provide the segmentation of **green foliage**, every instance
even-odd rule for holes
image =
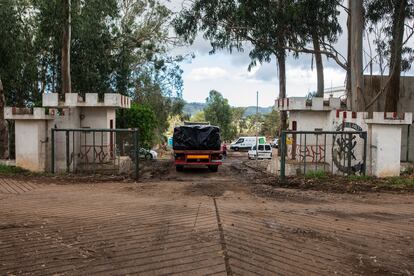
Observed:
[[[141,0],[131,1],[109,0],[104,1],[98,0],[71,0],[72,33],[71,46],[71,65],[72,91],[83,95],[87,93],[97,93],[101,96],[105,93],[117,92],[131,97],[133,101],[144,105],[154,111],[157,125],[153,135],[155,141],[163,141],[163,133],[168,129],[170,116],[181,115],[184,104],[182,98],[182,71],[177,64],[183,60],[183,56],[170,56],[169,46],[180,41],[171,38],[170,33],[171,11],[159,0]],[[63,15],[63,0],[1,0],[0,5],[0,76],[4,86],[7,106],[39,106],[41,102],[41,94],[48,92],[61,92],[61,50]]]
[[[266,136],[269,137],[275,137],[277,136],[280,125],[280,115],[278,111],[274,110],[272,110],[272,112],[268,114],[264,115],[263,123],[261,125],[261,134]]]
[[[245,115],[247,108],[241,107],[233,107],[231,108],[232,118],[232,122],[237,134],[238,137],[243,131],[246,127],[246,122]]]
[[[269,62],[275,55],[279,61],[285,57],[286,49],[293,50],[296,56],[300,52],[309,52],[306,48],[307,43],[316,37],[322,42],[335,42],[341,30],[338,20],[339,11],[336,9],[343,0],[330,0],[326,1],[318,0],[303,0],[299,1],[291,0],[276,1],[272,0],[232,0],[228,1],[214,0],[209,1],[195,0],[183,10],[174,22],[175,31],[186,41],[193,43],[198,32],[202,32],[204,37],[210,41],[212,48],[211,53],[221,49],[243,51],[247,44],[250,49],[249,55],[251,59],[249,70],[258,63]],[[282,83],[286,80],[278,80]]]
[[[131,108],[126,110],[117,110],[117,126],[121,128],[138,128],[140,137],[139,136],[141,146],[149,148],[152,146],[155,141],[154,132],[157,127],[158,123],[154,111],[149,107],[144,105],[136,104],[132,104]]]
[[[412,0],[389,1],[375,0],[366,0],[365,2],[366,16],[368,28],[367,28],[369,32],[374,34],[374,42],[378,56],[374,61],[382,64],[381,67],[386,67],[387,64],[391,69],[394,66],[393,62],[398,60],[396,49],[401,47],[401,53],[402,58],[400,66],[402,71],[409,71],[414,60],[414,48],[412,43],[410,44],[408,39],[403,43],[397,39],[398,31],[397,26],[398,20],[401,20],[398,15],[398,11],[401,5],[405,2],[406,6],[402,21],[409,22],[414,19],[414,1]],[[414,31],[413,27],[408,22],[403,29],[403,33],[407,36],[413,33]]]
[[[190,121],[193,122],[206,122],[205,114],[204,111],[201,111],[195,114],[195,115],[191,117]]]
[[[206,121],[210,122],[213,125],[219,126],[221,130],[221,136],[224,141],[228,141],[234,139],[236,135],[236,130],[232,123],[232,114],[230,105],[228,104],[228,100],[224,98],[217,90],[213,90],[209,92],[209,96],[206,100],[207,105],[204,111]]]
[[[371,176],[365,175],[366,176],[362,175],[350,175],[346,177],[348,178],[347,179],[351,180],[352,181],[369,181],[375,179]]]
[[[28,171],[19,167],[14,166],[10,166],[2,165],[0,163],[0,174],[7,175],[13,175],[25,173],[28,173]]]
[[[305,178],[310,179],[314,179],[321,180],[329,178],[327,172],[321,170],[318,170],[314,171],[310,171],[305,174]]]
[[[129,1],[109,0],[105,1],[95,0],[72,0],[71,11],[72,23],[71,59],[72,91],[80,94],[118,92],[132,97],[136,100],[143,90],[156,90],[156,96],[181,98],[182,88],[181,70],[177,64],[183,60],[183,56],[170,56],[168,52],[170,44],[179,42],[170,38],[169,32],[171,17],[171,12],[158,0],[145,0]],[[30,106],[40,104],[41,94],[47,92],[61,92],[61,50],[63,15],[63,0],[1,0],[0,6],[0,75],[3,83],[8,105]],[[176,110],[179,106],[171,104],[169,110]]]
[[[4,88],[7,105],[24,106],[27,101],[36,101],[36,82],[37,72],[35,55],[34,50],[33,37],[31,31],[33,27],[33,23],[30,17],[28,17],[30,7],[27,1],[19,0],[1,0],[0,5],[0,75]]]
[[[399,188],[410,187],[414,187],[414,178],[404,177],[391,177],[386,179],[386,184],[391,186],[394,187]]]
[[[221,49],[227,49],[231,52],[235,50],[239,51],[243,51],[246,42],[249,42],[253,47],[249,54],[252,60],[249,68],[255,65],[257,61],[262,62],[270,62],[272,55],[285,54],[281,47],[290,39],[294,40],[294,34],[289,30],[288,18],[292,16],[293,11],[291,4],[295,1],[289,0],[283,1],[284,5],[280,6],[277,1],[267,0],[262,0],[250,1],[244,0],[240,1],[236,0],[226,1],[215,0],[211,1],[196,0],[186,9],[182,10],[179,17],[175,20],[174,25],[177,33],[187,41],[192,43],[199,31],[203,33],[204,37],[210,41],[212,48],[212,52]]]
[[[295,10],[296,29],[299,34],[302,41],[302,48],[316,37],[322,42],[327,43],[332,43],[336,42],[339,34],[342,33],[342,29],[339,23],[338,18],[340,13],[338,9],[339,5],[344,1],[341,0],[302,0],[296,2],[293,7]]]

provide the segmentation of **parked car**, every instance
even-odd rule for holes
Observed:
[[[153,150],[149,150],[142,148],[139,151],[139,157],[142,158],[149,160],[153,160],[157,159],[158,153]]]
[[[158,155],[154,150],[148,150],[144,148],[140,148],[139,151],[139,157],[140,159],[153,160],[157,159]],[[135,153],[133,149],[132,148],[128,150],[130,158],[133,160],[135,160]]]
[[[252,137],[242,137],[238,138],[236,142],[235,142],[230,145],[230,149],[236,151],[243,150],[247,150],[251,149],[252,146],[256,145],[256,137],[254,136],[250,136]],[[259,137],[257,137],[257,143],[262,145],[266,143],[266,138],[261,136]]]
[[[256,159],[256,154],[258,159],[272,159],[272,149],[270,144],[266,144],[264,145],[258,145],[258,149],[256,152],[256,145],[251,148],[248,152],[248,158],[251,159]]]
[[[274,139],[271,144],[272,147],[274,148],[278,148],[278,141],[279,139],[278,138],[274,138]]]

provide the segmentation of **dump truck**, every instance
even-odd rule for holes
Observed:
[[[173,142],[174,160],[177,171],[183,171],[184,167],[207,166],[211,172],[217,172],[219,167],[222,163],[222,154],[220,132],[220,128],[216,126],[198,124],[194,125],[190,124],[174,127]]]

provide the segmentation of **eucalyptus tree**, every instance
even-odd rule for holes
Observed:
[[[4,119],[4,115],[5,99],[3,91],[3,87],[1,79],[1,75],[0,78],[0,159],[7,158],[7,148],[8,144],[7,133],[7,127],[6,122]]]
[[[7,105],[18,106],[36,106],[41,104],[41,93],[69,91],[68,86],[63,84],[62,76],[67,65],[62,65],[62,59],[69,51],[62,51],[67,30],[69,14],[71,31],[70,45],[71,75],[71,91],[82,95],[86,93],[105,93],[118,92],[130,96],[135,100],[148,103],[148,107],[155,111],[160,134],[164,131],[171,114],[180,113],[183,105],[181,100],[183,83],[181,78],[182,70],[178,67],[183,58],[170,55],[170,46],[177,41],[170,36],[171,11],[159,0],[86,0],[0,0],[0,74],[4,89]]]
[[[36,88],[37,69],[36,66],[35,51],[33,43],[33,23],[30,14],[30,5],[27,1],[21,0],[4,0],[0,2],[0,75],[3,85],[3,90],[7,105],[13,104],[22,107],[32,100],[33,93]]]
[[[247,47],[251,47],[249,54],[251,61],[249,66],[249,70],[258,63],[267,62],[271,62],[272,58],[276,58],[278,67],[279,76],[279,98],[286,98],[286,46],[296,46],[298,40],[290,20],[294,16],[293,0],[257,0],[253,1],[241,0],[231,0],[227,1],[213,0],[195,0],[188,6],[184,8],[174,22],[175,29],[178,35],[184,38],[185,41],[192,43],[199,32],[203,33],[204,38],[210,41],[212,48],[211,53],[224,49],[231,51],[243,51]],[[286,113],[283,112],[281,118],[282,124],[282,129],[287,129]]]
[[[389,76],[384,86],[374,99],[366,106],[369,107],[374,103],[385,90],[386,92],[385,111],[392,112],[396,112],[400,94],[400,76],[402,71],[409,70],[414,59],[413,39],[414,31],[414,0],[387,1],[375,0],[366,0],[366,16],[371,24],[369,31],[373,32],[373,25],[380,24],[385,24],[383,30],[386,34],[387,39],[379,41],[375,41],[378,53],[383,54],[388,60]]]
[[[235,127],[232,123],[232,111],[227,99],[224,98],[219,92],[215,90],[210,90],[209,96],[206,100],[206,106],[204,110],[204,114],[206,121],[210,122],[211,124],[219,126],[221,130],[221,135],[224,141],[229,141],[234,139],[237,131]]]
[[[295,25],[303,44],[297,46],[297,49],[291,49],[297,52],[308,53],[314,54],[317,74],[317,97],[323,97],[324,91],[324,82],[323,61],[322,57],[324,54],[330,57],[335,56],[332,45],[337,42],[338,36],[342,31],[338,18],[340,13],[338,9],[342,1],[343,0],[298,0],[295,5],[296,13],[294,20]],[[313,47],[312,49],[308,49],[306,45],[311,43]],[[338,60],[341,66],[344,67],[344,63]]]
[[[71,57],[71,17],[72,19],[71,12],[71,0],[63,0],[63,14],[62,34],[61,53],[61,57],[62,87],[62,92],[61,90],[62,95],[72,92],[71,77],[71,65],[70,61]]]
[[[347,65],[343,63],[339,54],[331,45],[336,41],[338,35],[341,31],[337,18],[338,14],[337,5],[342,1],[338,0],[321,1],[303,0],[299,1],[289,0],[231,0],[227,1],[213,0],[195,0],[181,11],[174,24],[177,34],[183,37],[187,42],[192,43],[199,32],[203,34],[204,38],[210,41],[212,48],[211,54],[220,49],[243,51],[248,46],[252,46],[249,55],[251,59],[249,70],[259,62],[269,62],[275,57],[277,61],[279,78],[279,98],[286,98],[286,58],[288,51],[293,51],[296,56],[300,53],[311,53],[316,55],[318,74],[318,93],[323,96],[323,73],[322,54],[335,59],[344,69]],[[287,129],[286,112],[281,112],[281,129]],[[314,48],[308,48],[307,43],[313,43]]]

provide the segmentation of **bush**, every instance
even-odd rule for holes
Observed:
[[[27,173],[28,171],[22,168],[14,166],[10,166],[2,165],[0,163],[0,174],[12,175],[15,174]]]
[[[139,128],[139,141],[141,146],[149,148],[152,146],[154,139],[154,131],[157,127],[157,122],[156,117],[154,112],[151,108],[144,105],[136,104],[132,104],[131,108],[127,110],[118,110],[117,117],[117,125],[121,128]]]

